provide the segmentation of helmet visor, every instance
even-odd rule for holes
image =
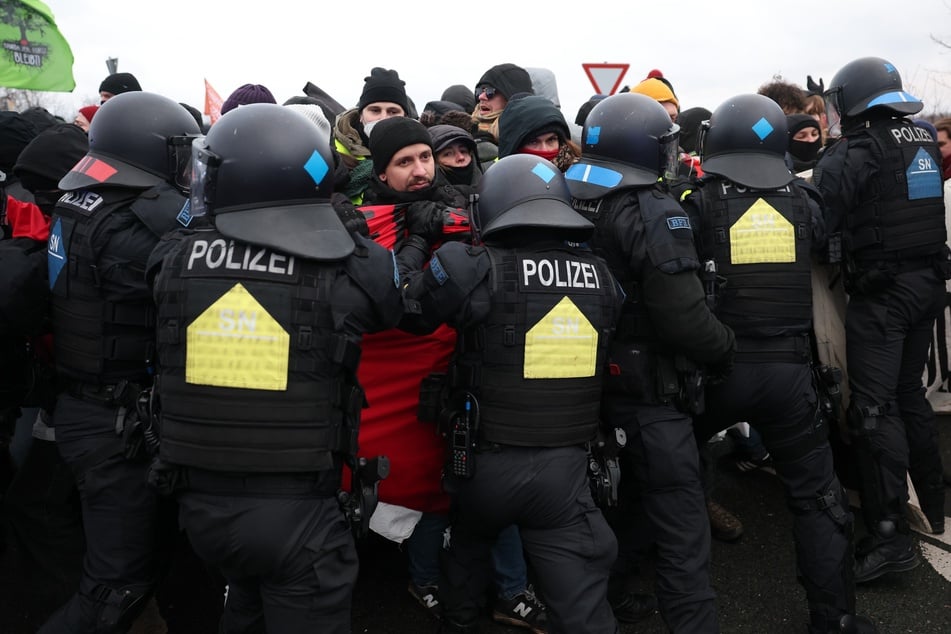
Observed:
[[[678,167],[679,149],[678,143],[680,134],[680,129],[678,125],[674,124],[666,133],[658,138],[659,149],[660,153],[659,159],[660,175],[667,180],[677,174]]]
[[[221,162],[221,158],[209,150],[204,137],[193,138],[190,153],[190,158],[188,170],[189,177],[190,207],[190,213],[193,217],[207,215],[209,206],[213,202],[214,185],[217,169]]]
[[[833,89],[823,94],[824,98],[826,111],[828,132],[829,136],[834,138],[841,136],[841,128],[842,120],[840,104],[841,98],[841,89]]]
[[[168,173],[174,186],[185,195],[189,193],[191,184],[192,154],[192,148],[196,135],[173,136],[167,139]]]
[[[707,135],[711,125],[710,119],[707,119],[700,122],[697,141],[697,150],[702,164],[706,157],[705,144]]]

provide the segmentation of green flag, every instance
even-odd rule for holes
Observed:
[[[56,27],[52,13],[48,6],[39,0],[0,0],[0,87],[40,91],[72,91],[75,86],[72,70],[74,58],[69,45]]]

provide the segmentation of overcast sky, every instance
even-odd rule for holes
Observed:
[[[264,84],[280,102],[301,93],[307,80],[317,84],[348,108],[356,104],[366,76],[374,65],[395,69],[406,82],[407,93],[420,108],[454,83],[473,87],[485,70],[502,61],[554,71],[562,108],[569,122],[594,91],[582,63],[630,63],[621,85],[637,83],[656,67],[671,81],[683,107],[703,106],[712,109],[732,95],[752,92],[776,75],[805,87],[806,75],[829,82],[839,67],[860,56],[882,56],[899,68],[906,89],[926,102],[924,113],[951,112],[951,50],[934,42],[932,36],[951,44],[951,0],[921,0],[904,12],[891,0],[800,0],[784,4],[755,0],[716,0],[704,2],[650,3],[591,0],[572,3],[513,0],[498,2],[443,2],[266,0],[258,2],[194,0],[160,0],[146,4],[135,0],[46,0],[73,51],[76,87],[72,95],[64,95],[64,108],[98,103],[98,84],[107,75],[106,58],[117,57],[119,70],[134,73],[144,88],[203,109],[205,78],[223,98],[243,83]]]

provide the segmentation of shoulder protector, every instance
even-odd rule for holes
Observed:
[[[443,245],[434,253],[429,265],[429,271],[437,285],[431,292],[431,297],[435,306],[439,306],[442,314],[446,316],[454,313],[462,303],[485,279],[491,266],[489,258],[484,248],[471,246],[458,242],[450,242]]]
[[[393,252],[370,239],[357,234],[351,234],[354,240],[355,246],[354,252],[343,261],[347,272],[353,281],[375,301],[380,301],[394,293],[398,295],[400,286],[399,274]]]
[[[188,200],[183,194],[166,183],[162,183],[143,192],[131,203],[130,208],[139,220],[155,235],[160,237],[171,230],[183,226],[178,219]]]
[[[689,216],[680,205],[657,187],[637,190],[637,195],[641,216],[645,225],[647,245],[647,254],[650,261],[658,270],[670,274],[699,269],[699,260],[696,250],[691,222]]]

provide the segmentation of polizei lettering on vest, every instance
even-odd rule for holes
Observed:
[[[522,260],[523,286],[527,287],[535,283],[545,287],[597,289],[601,288],[596,268],[590,263],[571,260],[552,260],[546,259],[534,260],[526,258]]]
[[[59,202],[66,205],[88,212],[92,212],[102,204],[103,198],[97,193],[81,190],[80,191],[68,192],[61,197]]]
[[[295,257],[275,252],[265,248],[251,245],[239,244],[219,238],[210,242],[200,239],[193,242],[186,268],[192,271],[196,265],[212,270],[221,268],[229,270],[241,270],[284,275],[294,275]]]
[[[931,142],[934,140],[929,131],[916,125],[902,126],[898,128],[892,128],[890,131],[895,140],[899,144],[921,142]]]
[[[729,195],[731,191],[741,194],[751,192],[757,192],[761,191],[789,193],[791,190],[789,185],[777,188],[769,189],[758,189],[744,186],[730,181],[720,180],[719,183],[720,185],[721,195],[725,196]]]

